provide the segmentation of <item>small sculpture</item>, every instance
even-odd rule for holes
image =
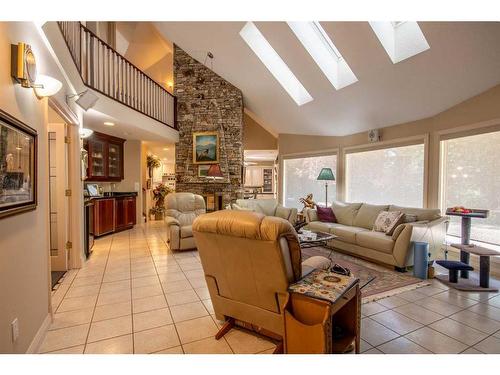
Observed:
[[[299,200],[304,206],[302,210],[302,211],[307,208],[311,208],[312,209],[316,207],[316,203],[313,200],[313,194],[311,193],[304,198],[300,198]]]

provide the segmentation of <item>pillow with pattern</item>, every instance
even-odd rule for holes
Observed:
[[[373,227],[373,231],[383,232],[387,235],[391,235],[396,227],[403,222],[404,218],[404,214],[399,211],[381,211],[376,219]]]

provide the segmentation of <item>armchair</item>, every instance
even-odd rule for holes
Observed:
[[[215,338],[219,339],[234,325],[236,320],[242,323],[253,324],[275,335],[283,337],[284,331],[284,314],[283,310],[289,284],[297,281],[316,268],[327,268],[331,260],[320,256],[312,257],[303,262],[297,235],[290,222],[284,219],[249,211],[224,210],[200,216],[193,222],[193,233],[195,238],[216,317],[226,322]]]
[[[189,193],[171,193],[166,196],[165,201],[166,212],[165,221],[167,228],[167,241],[171,250],[182,250],[195,249],[196,246],[192,230],[192,222],[200,215],[206,213],[205,202],[202,196]]]

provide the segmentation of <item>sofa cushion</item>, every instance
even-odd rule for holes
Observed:
[[[358,211],[362,204],[363,203],[346,203],[336,201],[332,203],[332,209],[334,213],[338,223],[341,224],[351,226],[353,225],[354,219]]]
[[[332,209],[329,207],[317,207],[317,213],[319,221],[324,222],[336,223],[337,221]]]
[[[332,229],[336,227],[341,226],[341,224],[333,223],[329,223],[317,221],[312,222],[308,223],[307,228],[308,229],[310,230],[324,232],[329,233],[333,233]]]
[[[400,211],[407,214],[417,215],[417,221],[430,221],[435,220],[441,217],[440,209],[428,209],[408,207],[402,207],[394,205],[389,205],[389,211]]]
[[[356,234],[356,243],[360,246],[380,251],[385,253],[392,254],[394,246],[395,241],[391,237],[386,235],[382,232],[368,231],[364,231]]]
[[[193,225],[185,225],[187,226],[182,226],[180,229],[180,234],[181,238],[184,238],[193,237],[192,226]]]
[[[277,217],[284,218],[282,219],[288,220],[290,215],[292,211],[290,208],[287,208],[281,205],[279,205],[276,207],[275,216]]]
[[[353,224],[355,226],[365,228],[371,230],[373,227],[376,219],[380,212],[387,211],[389,205],[374,205],[363,203],[359,209],[354,219]]]
[[[240,207],[252,210],[253,211],[261,213],[267,216],[274,216],[278,203],[276,199],[237,199],[236,204]],[[234,204],[233,207],[234,209]]]
[[[340,240],[344,242],[355,244],[356,244],[356,237],[359,233],[364,232],[369,230],[366,230],[368,229],[351,226],[341,225],[337,225],[339,226],[336,226],[331,229],[331,233],[335,234],[338,238]]]

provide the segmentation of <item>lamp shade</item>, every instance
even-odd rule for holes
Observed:
[[[222,171],[221,170],[219,164],[212,164],[209,168],[207,172],[207,176],[210,177],[223,177]]]
[[[335,178],[333,172],[331,168],[322,168],[318,177],[317,180],[335,181]]]

